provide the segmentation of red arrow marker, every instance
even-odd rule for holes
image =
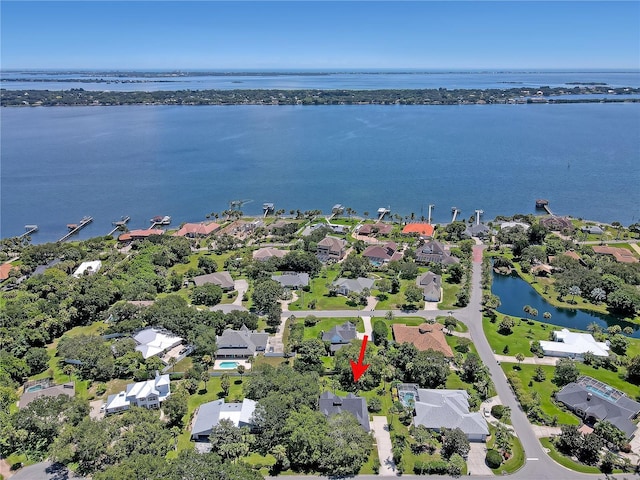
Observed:
[[[359,356],[358,363],[355,363],[352,359],[350,362],[354,378],[354,382],[357,382],[362,375],[363,375],[370,365],[368,364],[363,364],[363,361],[365,353],[368,337],[366,334],[363,338],[362,346],[361,347]]]

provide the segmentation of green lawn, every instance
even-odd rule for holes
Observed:
[[[310,283],[310,292],[297,291],[298,299],[289,305],[289,310],[293,311],[304,310],[308,310],[310,301],[316,300],[315,310],[354,310],[362,308],[361,306],[353,306],[347,304],[347,297],[341,296],[329,296],[327,285],[331,284],[338,276],[339,272],[339,268],[334,265],[325,270],[323,270],[319,277],[312,279]]]
[[[492,470],[495,475],[512,474],[521,468],[525,463],[525,457],[524,450],[518,436],[511,436],[511,457],[500,465],[500,467]],[[494,442],[495,438],[494,434],[495,428],[493,425],[489,424],[491,435],[490,439],[487,442],[487,449],[490,449],[494,447]]]
[[[502,354],[506,344],[509,348],[507,355],[514,356],[519,352],[528,357],[534,357],[530,350],[530,343],[534,340],[548,340],[551,332],[555,330],[559,330],[561,327],[534,321],[532,326],[524,319],[520,319],[516,317],[511,317],[515,322],[515,326],[510,335],[504,335],[498,332],[498,327],[504,315],[499,313],[495,323],[491,323],[487,316],[483,316],[483,327],[485,335],[492,349],[498,354]]]
[[[438,305],[439,310],[454,310],[460,308],[454,304],[457,302],[457,295],[461,288],[461,284],[454,284],[447,282],[448,274],[444,274],[442,280],[443,296],[442,301]]]
[[[566,468],[583,473],[601,473],[599,468],[586,465],[574,461],[557,451],[555,447],[549,438],[541,438],[540,441],[543,447],[549,449],[549,456],[555,461]]]
[[[304,327],[304,340],[308,339],[319,338],[321,332],[330,330],[334,327],[343,324],[348,321],[352,323],[356,324],[356,330],[359,332],[364,332],[364,325],[361,318],[347,318],[341,317],[339,318],[321,318],[316,325],[309,327]]]

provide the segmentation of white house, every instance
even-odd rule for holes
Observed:
[[[163,401],[170,396],[170,379],[168,374],[162,375],[156,372],[155,378],[147,381],[128,384],[125,390],[108,397],[105,410],[106,414],[110,414],[127,410],[132,406],[137,406],[149,409],[158,409]]]
[[[78,268],[74,271],[73,276],[77,278],[85,274],[93,274],[97,272],[101,267],[103,263],[99,260],[92,261],[82,262]]]
[[[174,335],[170,332],[161,330],[156,328],[147,328],[134,335],[133,338],[136,342],[138,344],[135,349],[141,353],[144,359],[150,358],[155,355],[160,355],[182,344],[183,340],[182,338]],[[171,356],[178,357],[178,352],[175,352],[175,355],[168,355]]]
[[[257,404],[256,401],[245,398],[241,403],[225,403],[224,399],[208,402],[200,406],[195,413],[191,431],[191,438],[196,441],[207,441],[213,427],[219,424],[220,420],[227,419],[231,421],[236,427],[247,427],[251,428],[253,424],[251,420]]]
[[[553,332],[554,341],[540,341],[540,345],[543,351],[546,356],[567,357],[578,359],[582,359],[586,352],[590,352],[597,356],[604,357],[608,356],[609,345],[603,342],[597,342],[591,334],[570,332],[567,328]]]

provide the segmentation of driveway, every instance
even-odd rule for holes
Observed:
[[[372,418],[371,427],[375,436],[380,464],[379,476],[396,476],[396,468],[393,461],[392,450],[392,445],[387,423],[387,418],[384,416],[373,416]]]
[[[467,462],[467,470],[470,475],[477,475],[490,476],[494,474],[486,464],[485,461],[487,448],[485,443],[477,442],[471,442]]]
[[[232,304],[235,305],[242,306],[242,300],[244,295],[248,289],[248,283],[246,279],[240,279],[234,281],[234,287],[238,293]]]

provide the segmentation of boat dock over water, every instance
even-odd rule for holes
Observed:
[[[384,208],[386,207],[382,207],[378,209],[377,212],[379,216],[378,218],[378,222],[382,221],[385,216],[391,212],[390,207]]]
[[[154,228],[158,225],[169,225],[171,222],[171,217],[169,216],[163,216],[159,215],[154,217],[150,219],[151,224],[150,228]]]
[[[26,232],[18,236],[19,240],[34,233],[38,231],[38,225],[32,224],[28,225],[23,226],[25,227]]]
[[[537,199],[535,204],[536,208],[537,209],[541,209],[545,210],[548,214],[553,216],[554,215],[552,211],[550,210],[549,205],[549,201],[546,199]]]
[[[66,240],[79,231],[87,225],[93,221],[93,217],[89,216],[84,216],[78,224],[67,224],[67,228],[69,229],[69,232],[58,240],[57,243],[60,243]]]
[[[122,219],[121,220],[112,222],[112,225],[115,227],[106,235],[112,235],[118,230],[125,226],[130,221],[131,217],[129,216],[124,216],[120,218]]]

